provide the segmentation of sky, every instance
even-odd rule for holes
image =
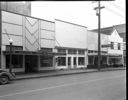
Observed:
[[[35,17],[51,21],[55,21],[55,19],[59,19],[65,21],[88,27],[88,30],[93,29],[97,29],[98,27],[98,16],[96,16],[96,11],[93,9],[98,6],[98,2],[86,1],[32,1],[32,9],[31,13],[33,17]],[[102,9],[101,12],[101,28],[103,27],[107,27],[120,24],[124,24],[126,20],[126,1],[124,0],[116,0],[114,1],[101,1],[101,6],[102,6],[106,7]]]

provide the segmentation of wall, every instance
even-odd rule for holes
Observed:
[[[53,22],[41,19],[39,19],[32,17],[28,16],[24,16],[19,14],[3,11],[2,12],[2,43],[1,48],[2,46],[2,51],[6,51],[6,45],[9,45],[9,39],[12,38],[13,42],[13,46],[21,46],[23,47],[23,51],[37,51],[41,49],[42,48],[52,48],[52,50],[55,46],[55,27],[55,23]],[[2,55],[2,68],[6,68],[6,64],[5,59],[6,61],[5,55]],[[24,70],[24,65],[23,68],[20,68],[12,69],[16,72],[23,72]]]
[[[56,39],[57,41],[55,45],[57,46],[68,47],[78,48],[82,48],[86,49],[87,47],[87,28],[83,26],[78,25],[71,23],[63,21],[57,20],[55,20],[55,29],[56,33],[55,31],[56,35],[55,33]]]
[[[123,40],[119,35],[115,29],[110,36],[109,35],[108,40],[109,44],[110,42],[114,42],[114,49],[108,48],[108,53],[110,54],[114,54],[112,55],[117,54],[121,54],[122,56],[123,52]],[[118,50],[118,48],[117,43],[121,43],[121,50]]]
[[[87,33],[88,43],[87,41],[88,45],[88,50],[96,50],[97,52],[98,48],[98,33],[90,31],[87,31],[88,35]],[[102,34],[101,35],[101,45],[106,44],[108,44],[108,35]],[[101,51],[107,51],[107,48],[102,48],[101,46]]]
[[[45,21],[41,20],[40,25],[41,23],[41,38],[40,36],[41,40],[41,47],[50,48],[54,48],[55,44],[55,23],[53,22]]]
[[[2,50],[5,50],[5,46],[8,45],[9,45],[9,38],[12,38],[13,40],[13,45],[19,46],[23,46],[24,50],[27,51],[36,51],[41,49],[39,48],[54,48],[55,44],[55,30],[54,32],[55,27],[55,23],[53,22],[48,21],[39,19],[32,17],[24,16],[17,14],[12,13],[4,11],[2,11]]]

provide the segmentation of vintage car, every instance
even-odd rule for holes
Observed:
[[[0,84],[3,85],[8,83],[12,80],[15,79],[15,74],[13,73],[9,73],[8,71],[1,69],[0,70]]]

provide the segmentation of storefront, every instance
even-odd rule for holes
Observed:
[[[54,62],[55,60],[55,56],[58,55],[67,55],[63,53],[58,53],[50,52],[46,51],[48,52],[44,52],[43,50],[41,51],[36,52],[24,51],[12,51],[11,54],[12,55],[11,62],[13,72],[24,72],[28,73],[35,72],[43,70],[48,70],[52,69],[52,70],[54,69],[55,70]],[[10,64],[9,66],[10,62],[10,52],[8,51],[3,51],[5,64],[7,70],[9,70]]]
[[[109,65],[114,67],[123,66],[123,56],[121,55],[109,55]]]
[[[87,55],[87,50],[83,49],[74,48],[70,48],[60,47],[62,48],[56,47],[58,53],[66,53],[66,55],[64,55],[56,56],[57,61],[56,68],[59,69],[71,69],[82,68],[86,68],[87,64],[87,57],[86,53]]]

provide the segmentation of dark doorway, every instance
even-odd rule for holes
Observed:
[[[68,57],[68,67],[71,68],[71,57]]]
[[[74,67],[76,67],[76,57],[74,57],[73,60]]]
[[[38,66],[38,58],[37,57],[39,56],[33,55],[26,55],[25,58],[25,71],[26,73],[37,72]]]

